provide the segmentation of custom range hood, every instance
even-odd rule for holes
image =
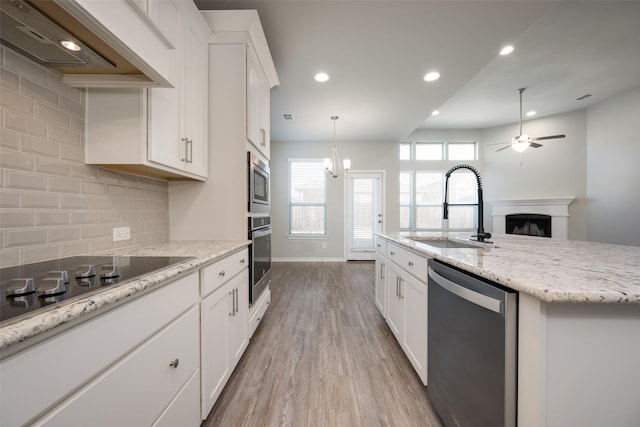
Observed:
[[[100,17],[92,15],[92,11],[82,8],[87,2],[68,0],[1,0],[0,5],[0,37],[2,44],[44,66],[57,70],[63,74],[63,81],[71,86],[94,87],[173,86],[162,68],[162,60],[159,65],[153,62],[154,58],[161,58],[161,51],[148,61],[128,46],[127,41],[102,24]],[[132,33],[153,25],[141,10],[120,1],[114,0],[111,4],[116,12],[119,7],[135,19],[142,21],[142,25],[130,30]],[[165,49],[174,49],[162,39],[161,44],[167,45]]]

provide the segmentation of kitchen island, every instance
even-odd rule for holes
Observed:
[[[640,248],[584,242],[556,240],[523,236],[499,235],[491,239],[494,243],[484,244],[469,242],[467,233],[381,233],[378,237],[384,241],[393,243],[428,258],[434,258],[465,271],[492,281],[519,292],[518,333],[518,426],[637,426],[640,421],[640,372],[636,369],[640,354]],[[449,240],[477,245],[479,248],[440,248],[421,243],[420,239]]]

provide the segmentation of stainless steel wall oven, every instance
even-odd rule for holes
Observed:
[[[247,152],[248,162],[248,182],[249,186],[248,190],[248,212],[253,213],[262,213],[269,212],[270,196],[270,170],[267,164],[251,152]]]
[[[249,299],[250,306],[257,302],[260,296],[268,285],[271,279],[271,230],[270,217],[249,217],[249,238],[252,242],[249,250],[250,258]]]

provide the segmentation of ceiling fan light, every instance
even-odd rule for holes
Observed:
[[[530,145],[531,144],[527,141],[528,142],[518,142],[512,143],[511,148],[512,146],[513,150],[519,153],[521,153],[525,151]]]

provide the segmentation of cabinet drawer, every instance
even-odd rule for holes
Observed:
[[[248,250],[246,248],[238,252],[232,254],[206,267],[201,270],[201,295],[205,296],[218,288],[240,272],[248,267]]]
[[[423,255],[419,255],[396,244],[391,242],[387,244],[387,258],[391,260],[406,271],[410,273],[423,282],[427,282],[427,258]]]
[[[262,320],[267,310],[270,303],[270,290],[271,289],[267,288],[264,293],[258,305],[253,312],[250,317],[249,322],[249,337],[252,336]]]
[[[0,425],[7,427],[21,425],[56,402],[65,397],[155,333],[197,302],[199,294],[197,273],[193,273],[150,293],[107,312],[78,326],[31,347],[0,362],[0,383],[2,387],[2,398],[0,402]]]
[[[34,425],[55,426],[89,425],[94,426],[135,426],[150,425],[157,419],[199,367],[199,309],[194,307],[101,375],[41,419]]]
[[[387,240],[378,236],[376,236],[376,251],[383,255],[384,256],[386,256],[387,248]]]
[[[170,427],[181,426],[188,427],[190,426],[195,427],[200,426],[201,422],[200,415],[200,370],[196,370],[192,376],[167,408],[159,418],[153,425],[153,427]]]

